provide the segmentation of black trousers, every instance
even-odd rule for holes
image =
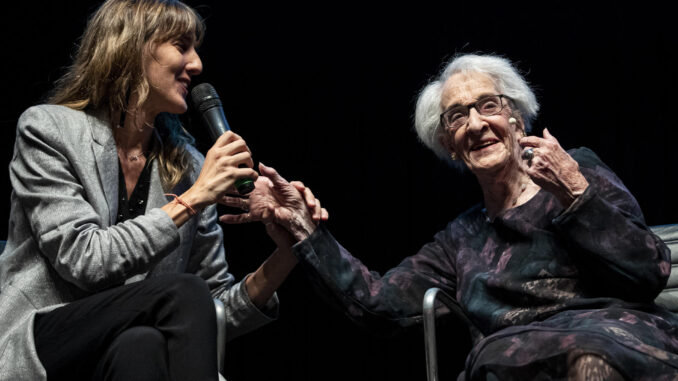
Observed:
[[[213,301],[205,282],[197,276],[186,274],[176,274],[154,278],[108,290],[71,303],[45,314],[36,316],[34,328],[35,343],[38,356],[46,370],[49,380],[173,380],[217,380],[216,339],[216,319]]]

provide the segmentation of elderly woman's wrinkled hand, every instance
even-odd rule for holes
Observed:
[[[527,149],[531,148],[533,152],[532,158],[526,161],[528,174],[535,183],[555,196],[565,208],[569,207],[580,194],[588,187],[588,183],[580,171],[578,163],[561,147],[557,139],[550,134],[547,129],[543,130],[543,138],[532,136],[522,137],[519,142],[521,146]]]
[[[267,232],[278,245],[290,245],[297,241],[303,240],[314,231],[319,221],[328,219],[328,212],[320,206],[320,202],[313,194],[311,190],[299,181],[289,182],[279,175],[275,169],[259,164],[261,175],[257,180],[255,189],[245,198],[224,196],[220,202],[225,205],[242,209],[245,213],[234,215],[222,215],[219,220],[224,223],[233,224],[260,221],[266,225]]]
[[[329,217],[327,209],[321,207],[320,200],[316,198],[310,188],[306,187],[301,181],[291,181],[290,184],[294,186],[299,192],[303,194],[304,199],[308,208],[313,211],[312,216],[313,221],[317,224],[321,221],[327,221]]]

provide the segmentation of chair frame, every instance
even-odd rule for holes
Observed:
[[[425,341],[425,345],[427,372],[427,379],[430,381],[438,381],[437,346],[436,337],[435,316],[435,306],[438,299],[444,304],[449,307],[456,304],[453,298],[438,288],[433,287],[427,290],[424,297],[423,306],[423,321]]]
[[[222,301],[218,299],[213,299],[215,306],[216,315],[217,323],[217,356],[218,370],[220,374],[223,374],[224,369],[225,355],[226,331],[226,312],[225,307]]]

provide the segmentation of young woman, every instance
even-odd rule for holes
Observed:
[[[229,339],[276,319],[277,299],[274,292],[297,261],[275,253],[256,271],[237,283],[228,271],[215,205],[239,178],[257,178],[246,142],[232,131],[221,136],[204,158],[191,144],[192,140],[174,116],[187,110],[186,97],[192,77],[200,73],[203,65],[195,49],[204,33],[201,19],[192,9],[177,0],[108,0],[91,16],[72,67],[57,83],[49,104],[31,107],[19,119],[14,155],[9,169],[13,189],[8,242],[0,260],[0,380],[81,379],[162,380],[212,380],[217,378],[215,313],[211,298],[220,298],[226,306]]]

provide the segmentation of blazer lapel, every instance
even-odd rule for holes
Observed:
[[[151,176],[148,198],[146,209],[147,211],[153,208],[159,208],[163,206],[173,199],[167,196],[164,196],[165,192],[164,192],[160,178],[157,158],[152,161]]]
[[[116,146],[111,129],[103,118],[92,115],[88,115],[93,140],[92,147],[101,185],[108,205],[109,217],[109,226],[115,223],[118,206],[118,188],[119,182],[118,175],[118,159]]]
[[[159,208],[172,201],[174,197],[170,196],[165,196],[166,193],[180,195],[184,193],[192,184],[183,179],[172,189],[168,191],[164,190],[160,177],[158,160],[157,158],[152,161],[151,178],[149,190],[148,201],[146,209],[147,211],[152,208]],[[162,145],[161,139],[156,129],[154,132],[154,139],[157,140],[153,143]]]
[[[180,236],[180,246],[161,260],[152,268],[147,276],[151,277],[162,274],[180,272],[185,271],[188,256],[191,251],[192,237],[195,233],[197,227],[196,222],[197,218],[192,218],[178,229]],[[147,213],[151,208],[160,208],[173,200],[173,196],[165,196],[165,194],[160,177],[158,159],[152,161],[151,176],[148,199],[146,209]],[[188,189],[186,181],[181,181],[177,186],[166,192],[180,195]]]

